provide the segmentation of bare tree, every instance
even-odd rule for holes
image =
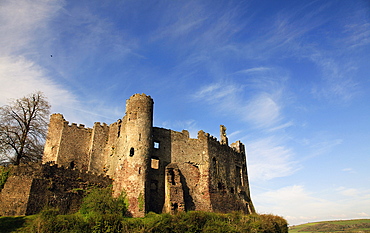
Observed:
[[[14,100],[7,105],[0,107],[0,154],[2,158],[2,162],[6,161],[17,165],[22,162],[25,163],[37,161],[42,158],[43,148],[47,130],[47,124],[50,111],[50,105],[46,98],[42,92],[36,92],[22,98]]]

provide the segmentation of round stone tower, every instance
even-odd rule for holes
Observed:
[[[124,129],[123,128],[124,133],[120,137],[120,144],[123,145],[121,155],[116,172],[115,181],[115,186],[114,190],[116,194],[121,193],[123,191],[126,193],[129,204],[129,210],[134,217],[143,217],[147,209],[147,198],[149,194],[148,169],[153,145],[152,138],[153,114],[153,101],[151,97],[144,94],[135,94],[126,101],[126,114],[122,121]]]

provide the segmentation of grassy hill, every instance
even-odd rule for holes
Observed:
[[[151,212],[142,218],[133,218],[127,217],[127,203],[124,194],[115,199],[111,194],[111,188],[103,189],[92,189],[83,200],[80,210],[73,214],[63,215],[58,209],[47,207],[38,214],[30,216],[8,217],[0,217],[0,233],[30,233],[34,232],[41,233],[117,233],[125,232],[136,233],[174,233],[193,232],[197,233],[206,232],[212,233],[223,232],[228,233],[251,232],[255,233],[259,232],[268,233],[288,233],[287,221],[283,218],[278,216],[265,214],[254,214],[246,215],[240,212],[235,212],[226,214],[203,212],[199,211],[179,212],[173,215],[167,214],[156,214]]]
[[[370,233],[370,219],[357,219],[355,220],[348,220],[328,221],[318,222],[303,224],[295,226],[290,227],[289,229],[289,233],[296,233],[301,232],[299,233],[312,232],[342,232],[340,233],[349,232],[353,232]]]
[[[53,210],[45,210],[39,214],[25,217],[0,217],[0,233],[30,233],[34,232],[41,233],[51,233],[55,232],[60,233],[82,232],[87,233],[120,232],[141,233],[172,233],[193,232],[197,233],[206,232],[213,233],[222,232],[226,233],[251,232],[255,233],[259,232],[268,233],[288,233],[287,222],[282,217],[271,215],[257,215],[259,214],[245,215],[237,212],[228,214],[210,213],[197,211],[183,212],[174,215],[149,213],[145,218],[130,218],[109,214],[102,214],[85,215],[78,213],[67,215],[58,215],[58,212]]]

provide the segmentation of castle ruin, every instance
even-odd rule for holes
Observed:
[[[83,125],[71,124],[60,114],[51,115],[43,159],[43,164],[52,164],[72,170],[77,170],[96,174],[100,176],[109,176],[113,181],[113,189],[115,197],[125,191],[129,205],[129,211],[133,217],[143,217],[148,211],[174,213],[181,211],[196,210],[214,212],[222,212],[241,211],[245,213],[251,213],[255,212],[251,199],[248,178],[245,148],[243,144],[239,141],[229,145],[225,126],[220,126],[220,141],[207,133],[199,130],[197,138],[190,138],[187,130],[180,132],[162,128],[153,127],[153,107],[154,103],[151,97],[144,94],[135,94],[126,101],[126,113],[123,118],[109,125],[96,122],[92,128],[88,128]]]

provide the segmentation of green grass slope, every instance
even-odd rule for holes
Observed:
[[[203,212],[198,211],[182,212],[175,215],[149,213],[145,218],[130,218],[124,217],[114,214],[95,214],[85,215],[78,213],[67,215],[59,215],[56,210],[45,210],[39,214],[25,217],[0,217],[0,232],[7,233],[15,232],[22,233],[29,233],[33,232],[42,233],[51,233],[55,232],[60,233],[78,233],[82,232],[86,233],[121,232],[139,233],[150,232],[166,233],[197,232],[223,232],[227,233],[232,232],[251,232],[255,233],[259,232],[268,233],[288,233],[288,229],[286,220],[278,216],[272,215],[257,215],[259,214],[246,215],[237,212],[228,214],[223,214]]]
[[[136,233],[171,233],[194,232],[223,232],[228,233],[251,232],[256,233],[260,232],[267,233],[288,233],[287,221],[283,218],[275,215],[259,214],[254,214],[246,215],[240,212],[235,212],[227,214],[203,212],[199,211],[179,212],[176,215],[148,213],[144,218],[133,218],[127,217],[127,209],[128,205],[124,193],[117,198],[112,197],[112,192],[111,187],[102,189],[91,189],[83,200],[82,204],[78,212],[73,214],[63,215],[58,209],[47,207],[37,215],[22,217],[0,217],[0,233],[34,233],[117,233],[123,232]]]
[[[303,224],[295,226],[290,227],[289,229],[289,233],[294,233],[301,232],[299,233],[312,232],[342,232],[340,233],[349,232],[353,232],[370,233],[370,219],[357,219],[355,220],[348,220],[328,221],[318,222]]]

